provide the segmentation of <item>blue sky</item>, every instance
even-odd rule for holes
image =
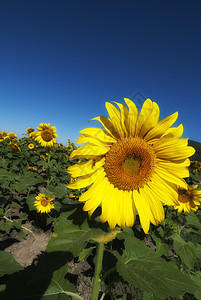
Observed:
[[[167,1],[103,0],[99,1],[77,0],[71,1],[65,0],[0,0],[0,98],[1,108],[0,129],[20,135],[25,132],[27,127],[36,127],[42,122],[56,126],[58,135],[58,141],[67,144],[68,137],[75,143],[80,130],[87,127],[98,127],[98,123],[93,121],[88,123],[89,119],[100,115],[107,116],[105,101],[116,101],[124,103],[123,98],[134,99],[138,107],[144,98],[150,98],[158,103],[161,111],[161,119],[172,113],[179,110],[179,117],[176,125],[184,124],[184,136],[201,143],[200,122],[201,102],[201,2],[196,0],[189,1],[171,0]]]

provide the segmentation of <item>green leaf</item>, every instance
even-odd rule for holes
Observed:
[[[32,194],[28,196],[26,200],[26,202],[28,205],[30,211],[36,210],[36,207],[34,205],[34,201],[36,201],[35,196],[36,198],[36,194]]]
[[[75,293],[76,291],[75,286],[69,282],[64,278],[66,274],[68,269],[68,265],[66,264],[58,270],[57,270],[54,272],[49,285],[43,296],[41,299],[55,300],[53,299],[73,299],[69,296],[69,292],[71,293]],[[57,297],[60,296],[59,298]]]
[[[156,296],[164,297],[171,296],[177,296],[181,295],[185,292],[193,292],[197,289],[201,291],[201,287],[199,287],[187,276],[181,273],[177,268],[175,264],[171,262],[166,261],[158,255],[150,248],[146,246],[144,242],[134,237],[131,229],[127,229],[126,231],[122,233],[122,234],[125,239],[125,249],[122,255],[115,253],[118,260],[117,263],[117,270],[124,280],[135,286],[142,290],[144,290]]]
[[[154,296],[154,295],[149,293],[145,291],[143,294],[143,300],[160,300],[164,299],[164,297],[158,296]]]
[[[14,258],[12,254],[4,251],[0,251],[0,276],[4,276],[6,274],[10,274],[23,269],[23,268]]]
[[[186,217],[186,219],[188,223],[188,225],[191,225],[200,229],[201,229],[201,224],[198,218],[195,213],[189,213]]]
[[[33,186],[44,181],[44,180],[41,176],[28,172],[27,172],[24,174],[19,176],[17,180],[20,182],[16,182],[13,184],[13,188],[17,190],[15,191],[23,191],[27,189],[28,187]]]
[[[47,246],[46,250],[47,252],[58,251],[67,251],[72,252],[74,256],[78,256],[85,246],[87,242],[91,240],[102,233],[102,230],[98,228],[90,228],[87,220],[80,226],[74,224],[72,219],[69,218],[72,213],[72,211],[68,212],[65,212],[61,214],[56,223],[54,228],[54,232]],[[80,218],[82,213],[84,212],[80,212]]]
[[[196,272],[194,276],[191,276],[192,280],[198,285],[200,286],[201,284],[201,271],[197,271],[199,272]],[[196,299],[201,300],[201,291],[196,290],[194,296],[195,294]]]
[[[174,242],[173,243],[173,248],[176,253],[180,258],[185,265],[190,269],[193,269],[196,258],[197,258],[196,249],[192,242],[185,242],[182,237],[178,235],[174,235],[173,238]]]
[[[49,186],[48,191],[55,195],[55,196],[60,197],[65,197],[67,194],[67,189],[66,184],[59,183],[57,187],[55,187],[52,185]]]
[[[88,248],[84,248],[81,252],[79,256],[79,261],[84,261],[90,254],[94,248],[95,247],[90,247]]]

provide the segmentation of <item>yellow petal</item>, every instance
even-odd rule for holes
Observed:
[[[102,129],[98,128],[86,128],[82,130],[79,132],[83,134],[83,135],[87,137],[91,137],[100,141],[104,143],[112,143],[116,142],[116,139],[111,136],[108,132]]]
[[[125,101],[129,109],[129,112],[128,117],[129,118],[125,119],[125,123],[128,133],[129,131],[129,136],[133,137],[135,136],[136,128],[136,124],[138,116],[138,111],[136,106],[130,99],[126,98],[124,98]]]
[[[105,158],[104,158],[97,162],[90,160],[86,162],[84,162],[70,166],[67,170],[68,173],[72,174],[73,178],[83,176],[88,174],[93,173],[102,166],[103,166],[105,162]]]
[[[156,197],[163,203],[170,206],[174,206],[177,202],[178,196],[178,194],[176,190],[176,187],[173,183],[172,185],[168,184],[167,183],[166,181],[162,180],[159,176],[155,174],[152,178],[152,180],[148,183],[148,187],[152,190],[152,194],[156,194]]]
[[[100,122],[108,133],[114,138],[118,138],[119,136],[118,132],[116,132],[112,123],[110,119],[106,117],[101,116],[93,118],[90,120],[88,121],[95,120],[96,120]]]
[[[95,191],[95,190],[100,189],[98,188],[102,186],[100,185],[104,182],[105,178],[105,173],[103,168],[100,168],[97,176],[92,186],[84,193],[79,197],[79,200],[80,202],[84,202],[89,200],[94,197],[93,196]],[[103,188],[102,190],[104,190]]]
[[[67,185],[68,188],[73,189],[79,189],[84,188],[92,184],[96,179],[99,173],[99,170],[94,173],[87,175],[84,176],[72,183]]]
[[[142,198],[142,197],[137,190],[133,190],[133,195],[134,203],[138,212],[140,220],[141,225],[145,233],[148,233],[150,225],[150,220],[151,216],[150,215],[150,211],[147,205],[147,199]]]
[[[149,99],[147,99],[144,103],[141,110],[137,120],[136,129],[136,135],[138,136],[143,124],[146,120],[151,114],[153,110],[153,108],[152,101]]]
[[[101,204],[104,192],[105,192],[106,179],[102,178],[102,182],[100,183],[100,179],[102,176],[100,177],[99,175],[99,180],[98,178],[99,184],[96,184],[95,188],[94,186],[92,191],[91,196],[86,202],[83,208],[84,211],[89,211],[90,218],[96,208]]]
[[[128,131],[125,124],[125,120],[128,118],[128,114],[129,114],[128,110],[125,106],[120,103],[115,102],[113,102],[117,104],[120,109],[121,114],[120,115],[120,119],[121,125],[123,132],[124,132],[123,137],[127,137],[128,135]]]
[[[189,157],[193,155],[195,153],[195,149],[193,147],[187,146],[188,142],[188,139],[174,139],[176,140],[161,138],[157,142],[153,144],[153,148],[155,152],[157,157],[161,159],[165,159],[170,160],[173,162],[177,160],[184,160]]]
[[[147,209],[151,210],[150,211],[150,220],[154,225],[158,225],[158,222],[162,222],[163,221],[165,216],[163,206],[160,200],[161,199],[160,195],[158,195],[147,185],[145,185],[144,188],[140,189],[140,194],[142,195],[143,199],[147,199]]]
[[[160,110],[158,105],[156,104],[158,103],[153,102],[153,109],[150,114],[151,115],[146,116],[146,120],[144,122],[138,135],[139,137],[143,137],[148,131],[155,127],[158,122],[159,117],[160,113]]]
[[[157,123],[155,127],[148,132],[144,139],[147,141],[152,140],[150,139],[160,138],[168,129],[176,120],[178,116],[178,112],[175,112],[175,113],[169,116]]]
[[[106,102],[105,105],[107,110],[110,117],[110,119],[116,132],[118,133],[119,137],[124,137],[124,133],[122,128],[121,126],[120,113],[119,111],[115,106],[108,102]]]
[[[70,156],[70,160],[72,159],[79,158],[96,159],[98,155],[99,156],[104,155],[106,153],[110,150],[110,147],[108,146],[100,146],[88,144],[80,147],[73,151]]]
[[[158,176],[159,174],[159,177],[169,182],[176,184],[176,185],[185,188],[183,189],[187,189],[187,184],[185,180],[181,178],[176,176],[173,174],[169,172],[168,172],[162,168],[156,167],[155,171]]]
[[[157,162],[157,168],[166,170],[166,171],[171,173],[175,175],[175,176],[182,177],[184,178],[189,177],[189,171],[187,167],[190,163],[190,161],[191,160],[187,159],[182,163],[176,164],[177,163],[172,163],[166,160],[162,160],[158,159]]]
[[[177,127],[169,128],[162,137],[174,139],[178,139],[182,136],[183,132],[183,125],[181,124]]]

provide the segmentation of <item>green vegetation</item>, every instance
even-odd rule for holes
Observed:
[[[0,298],[5,300],[40,299],[54,300],[59,299],[84,299],[84,287],[78,296],[76,279],[69,275],[69,263],[86,261],[91,265],[90,273],[79,272],[84,283],[87,277],[93,278],[94,274],[94,263],[97,240],[105,238],[110,231],[106,223],[102,224],[99,220],[100,212],[98,208],[90,220],[87,213],[82,211],[83,204],[77,201],[79,195],[86,190],[78,190],[74,191],[67,189],[66,185],[71,179],[66,169],[76,161],[69,161],[69,157],[75,145],[69,142],[68,146],[57,144],[49,148],[43,147],[37,142],[26,136],[21,139],[11,140],[7,138],[0,142],[0,213],[1,219],[0,232],[2,241],[7,239],[21,237],[25,239],[34,232],[51,230],[51,237],[44,253],[29,266],[25,268],[16,261],[11,253],[0,251],[0,274],[1,278],[0,293]],[[157,226],[151,225],[150,233],[146,235],[143,231],[138,218],[133,228],[118,231],[115,239],[105,244],[100,293],[101,300],[106,299],[201,299],[201,209],[190,213],[179,213],[171,207],[165,207],[166,219]],[[47,214],[38,213],[34,204],[35,198],[40,192],[54,198],[54,208]],[[201,171],[193,172],[188,180],[188,184],[197,184],[201,189]],[[198,151],[198,155],[191,159],[200,161],[201,143],[190,142]],[[28,222],[32,224],[32,231],[27,226]],[[18,146],[12,148],[10,142]],[[30,147],[30,143],[35,145]]]

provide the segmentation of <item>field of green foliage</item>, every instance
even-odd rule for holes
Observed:
[[[5,138],[1,132],[0,137],[0,246],[7,241],[15,241],[19,239],[27,239],[31,234],[50,231],[50,238],[44,252],[35,258],[30,266],[24,267],[15,260],[14,256],[2,247],[0,253],[0,299],[11,299],[15,300],[30,299],[62,300],[67,299],[90,299],[92,280],[94,276],[94,267],[97,241],[101,239],[105,242],[99,299],[103,300],[116,299],[156,299],[201,299],[201,208],[194,212],[188,213],[179,213],[171,207],[165,207],[166,219],[156,227],[152,225],[148,234],[144,234],[138,218],[133,228],[111,232],[106,223],[102,224],[99,220],[100,211],[98,209],[90,220],[87,213],[82,210],[83,204],[77,201],[79,197],[85,190],[70,190],[65,186],[72,180],[66,170],[71,165],[78,161],[68,159],[75,146],[69,140],[67,145],[55,144],[50,147],[42,147],[39,142],[28,134],[19,139],[13,134]],[[47,213],[40,213],[34,204],[39,194],[44,194],[53,199],[53,208]],[[201,170],[195,167],[190,169],[188,184],[196,184],[201,190]],[[73,268],[80,268],[76,275],[68,270]],[[87,266],[87,270],[82,270],[81,264]],[[107,243],[111,235],[116,238]]]

